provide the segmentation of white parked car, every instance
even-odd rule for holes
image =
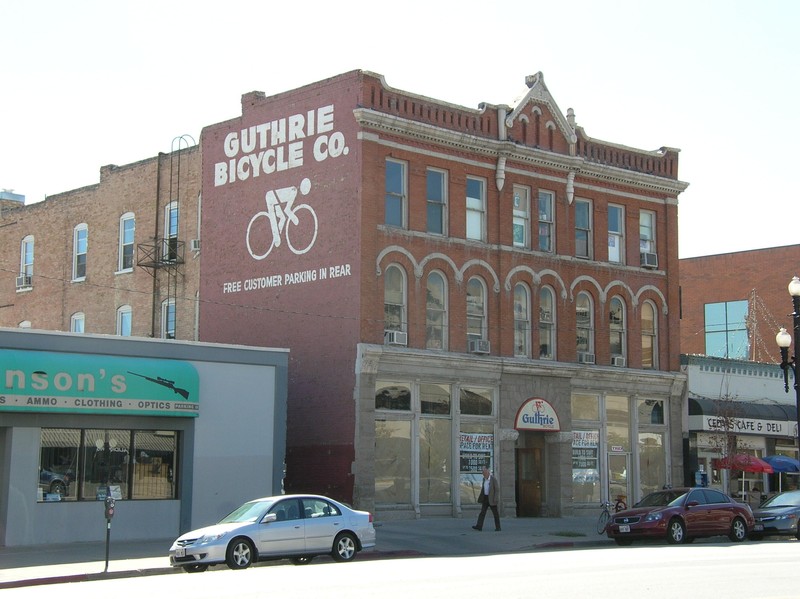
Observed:
[[[215,564],[225,564],[232,569],[244,569],[258,561],[288,558],[296,565],[307,564],[317,555],[330,555],[337,561],[344,562],[353,560],[358,551],[376,546],[376,536],[371,513],[354,509],[327,497],[316,495],[282,495],[257,499],[245,503],[214,525],[182,534],[172,545],[169,551],[170,564],[190,572],[201,572]]]

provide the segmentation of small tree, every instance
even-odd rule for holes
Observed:
[[[709,426],[712,430],[710,437],[710,445],[718,452],[720,460],[730,457],[737,453],[737,423],[741,415],[741,405],[736,396],[726,395],[714,400],[714,422]],[[730,471],[725,490],[728,494],[732,496],[732,482],[738,477],[734,471]]]

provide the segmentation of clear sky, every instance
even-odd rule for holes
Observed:
[[[588,136],[646,150],[667,146],[681,149],[679,178],[691,184],[680,197],[680,258],[800,243],[797,186],[792,178],[800,130],[798,99],[800,88],[800,2],[793,0],[552,1],[405,0],[401,2],[228,0],[216,2],[200,0],[0,0],[0,187],[26,196],[27,202],[98,182],[100,166],[133,162],[170,151],[174,139],[186,133],[198,141],[203,126],[239,116],[241,94],[257,89],[271,95],[358,68],[382,74],[392,87],[473,108],[482,102],[512,105],[526,90],[524,76],[540,72],[563,113],[571,106]]]

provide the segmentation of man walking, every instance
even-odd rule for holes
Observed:
[[[477,523],[472,528],[479,531],[483,529],[484,520],[488,509],[491,508],[494,518],[496,531],[500,531],[501,529],[497,504],[499,496],[499,484],[496,478],[487,467],[483,467],[483,482],[481,492],[478,500],[481,505],[481,509]]]

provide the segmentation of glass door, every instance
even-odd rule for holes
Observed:
[[[629,484],[630,479],[629,475],[630,471],[630,454],[626,453],[608,453],[608,478],[609,492],[608,499],[613,505],[619,501],[623,502],[627,508],[631,496]]]

